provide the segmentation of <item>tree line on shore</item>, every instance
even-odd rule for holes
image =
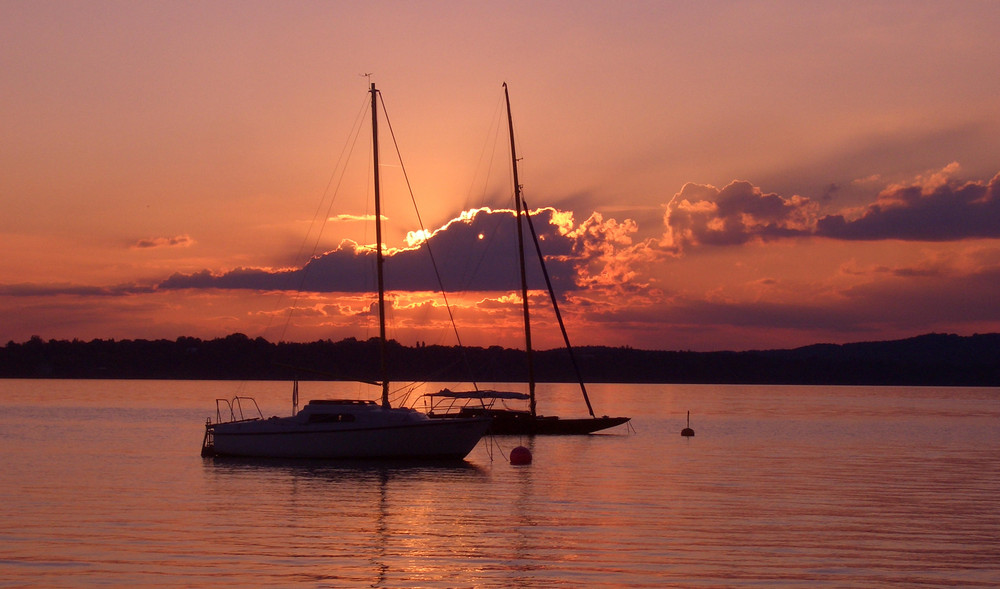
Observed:
[[[820,344],[792,349],[730,352],[661,351],[616,347],[587,346],[573,349],[585,382],[659,383],[891,385],[1000,386],[1000,334],[953,335],[929,334],[901,340],[844,344]],[[271,342],[237,333],[210,341],[186,336],[171,340],[44,340],[37,336],[24,343],[10,342],[0,349],[0,378],[72,378],[253,380],[348,380],[375,381],[380,379],[378,339],[304,342]],[[390,380],[398,381],[487,382],[521,382],[528,378],[524,351],[497,347],[482,348],[418,344],[412,348],[390,340],[387,347]],[[542,382],[574,382],[577,378],[569,355],[564,348],[535,352],[535,377]]]

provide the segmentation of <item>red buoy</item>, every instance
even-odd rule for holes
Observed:
[[[531,464],[532,460],[532,455],[529,449],[522,446],[517,446],[510,452],[509,461],[511,465],[524,465]]]

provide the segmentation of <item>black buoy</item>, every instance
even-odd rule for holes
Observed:
[[[688,437],[692,437],[695,435],[694,430],[690,428],[690,410],[687,413],[687,426],[681,432],[681,436]]]

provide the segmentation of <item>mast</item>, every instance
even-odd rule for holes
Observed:
[[[528,292],[525,263],[524,242],[522,224],[522,209],[521,188],[518,177],[513,125],[507,85],[504,81],[503,85],[505,96],[510,142],[515,201],[516,218],[522,301],[526,351],[529,385],[529,409],[532,416],[536,416],[535,381],[533,355],[531,337]],[[527,211],[523,211],[526,216]]]
[[[387,353],[383,266],[384,262],[382,246],[379,159],[377,123],[377,103],[376,99],[377,91],[374,83],[371,83],[371,97],[373,161],[375,220],[377,248],[377,256],[376,260],[377,274],[380,349],[380,374],[382,389],[381,403],[383,408],[390,408],[388,395],[389,387],[386,358]]]
[[[575,355],[558,305],[558,300],[551,279],[547,270],[537,234],[529,215],[525,217],[532,237],[544,279],[546,283],[555,316],[558,322],[568,354],[578,380],[584,400],[590,415],[596,418],[586,388],[584,380]]]

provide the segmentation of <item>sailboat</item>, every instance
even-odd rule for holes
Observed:
[[[377,91],[374,82],[370,88],[371,98],[376,239],[377,244],[376,261],[380,339],[381,402],[340,399],[312,400],[298,412],[297,382],[293,389],[293,411],[291,416],[264,418],[252,397],[236,397],[216,400],[216,421],[207,420],[202,449],[202,456],[353,459],[465,459],[486,432],[491,420],[488,415],[462,416],[446,420],[434,419],[412,408],[391,406],[389,399],[389,382],[386,362],[387,350],[380,193],[379,185]]]
[[[596,432],[629,422],[629,417],[596,416],[592,406],[558,306],[557,298],[547,271],[538,238],[522,195],[518,175],[516,150],[508,87],[503,84],[509,135],[514,191],[523,321],[528,379],[528,393],[501,391],[452,391],[447,389],[426,395],[430,400],[432,417],[460,417],[486,416],[493,419],[488,433],[502,435],[578,435]],[[524,224],[529,228],[548,291],[554,313],[560,327],[565,345],[578,380],[590,417],[584,418],[563,418],[556,416],[545,416],[537,414],[536,387],[525,254]],[[506,401],[527,400],[528,409],[510,409]]]

